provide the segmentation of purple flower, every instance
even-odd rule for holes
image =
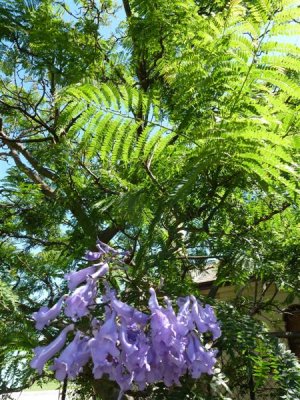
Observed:
[[[150,310],[153,311],[157,309],[160,309],[161,307],[158,302],[155,290],[153,289],[155,288],[149,288],[150,296],[148,303]]]
[[[186,320],[178,317],[175,313],[169,299],[165,298],[167,308],[161,307],[158,303],[154,289],[150,289],[151,295],[149,301],[149,307],[152,312],[150,326],[151,324],[151,349],[149,352],[149,358],[150,370],[147,374],[147,381],[153,383],[162,379],[166,385],[170,386],[174,384],[179,385],[179,378],[185,373],[187,368],[184,356],[187,340],[185,336],[188,331]]]
[[[110,373],[113,365],[114,365],[115,358],[118,358],[120,353],[119,349],[117,348],[118,332],[118,328],[115,320],[116,316],[114,311],[110,316],[100,328],[95,338],[90,339],[89,346],[91,351],[91,355],[94,365],[93,372],[95,379],[100,379],[104,373]]]
[[[186,333],[183,334],[186,334],[189,330],[193,330],[194,329],[194,325],[192,320],[191,319],[191,312],[190,308],[191,304],[190,298],[188,295],[187,297],[178,299],[177,303],[179,307],[179,310],[177,316],[177,320],[179,324],[183,326],[182,330]]]
[[[104,243],[99,240],[97,240],[96,248],[97,247],[100,253],[101,251],[104,254],[109,253],[113,255],[118,255],[118,251],[117,251],[105,243]]]
[[[198,378],[203,373],[212,374],[216,359],[216,351],[204,346],[202,333],[211,332],[214,340],[220,336],[220,328],[212,307],[208,305],[204,306],[193,296],[178,299],[178,313],[173,309],[172,302],[165,296],[164,305],[159,305],[154,288],[150,289],[149,307],[150,311],[149,315],[118,299],[115,293],[104,278],[105,293],[101,297],[101,304],[97,301],[98,280],[109,272],[108,264],[100,259],[107,253],[109,259],[122,254],[98,240],[96,252],[86,252],[86,258],[92,261],[99,260],[99,262],[86,268],[65,275],[70,290],[75,290],[71,294],[60,299],[58,303],[50,309],[43,307],[33,315],[37,329],[41,329],[57,316],[61,310],[63,301],[65,298],[65,315],[71,318],[75,321],[89,314],[90,310],[99,306],[103,316],[103,320],[90,317],[90,329],[94,337],[90,338],[78,331],[73,339],[55,359],[51,368],[58,380],[63,380],[67,377],[73,379],[80,373],[84,365],[92,359],[94,379],[99,379],[105,374],[119,385],[120,389],[119,399],[134,383],[141,391],[150,383],[164,382],[165,386],[180,385],[180,377],[189,372],[193,378]],[[74,325],[68,325],[52,343],[47,346],[35,349],[35,355],[30,365],[41,373],[45,363],[64,347],[68,332],[74,329]]]
[[[206,305],[204,309],[200,303],[196,300],[194,296],[191,296],[192,303],[192,310],[191,312],[193,321],[198,329],[199,333],[204,333],[210,331],[212,332],[214,340],[221,336],[221,331],[215,315],[212,306]]]
[[[105,275],[106,275],[109,270],[109,267],[107,263],[98,263],[100,264],[95,264],[96,267],[101,267],[98,269],[91,275],[92,279],[96,280]]]
[[[221,336],[221,330],[213,309],[210,305],[206,304],[204,308],[202,308],[204,316],[204,319],[206,322],[210,331],[211,331],[213,336],[213,341]]]
[[[203,314],[201,308],[201,307],[193,295],[192,297],[191,295],[192,305],[191,313],[194,324],[195,323],[197,330],[198,328],[199,333],[204,333],[208,331],[208,327],[205,320],[203,318]]]
[[[61,350],[65,343],[68,332],[72,331],[74,329],[74,325],[70,324],[62,330],[58,337],[47,346],[39,347],[35,348],[34,353],[35,351],[35,357],[31,360],[30,366],[35,369],[41,374],[45,364],[48,360],[54,356],[57,352]]]
[[[32,317],[36,322],[35,326],[37,330],[42,330],[45,326],[50,324],[50,322],[58,316],[61,310],[63,301],[64,301],[65,297],[64,295],[53,307],[49,309],[48,307],[41,307],[39,311],[34,313],[33,313]]]
[[[125,369],[122,365],[123,364],[117,364],[112,370],[110,376],[110,378],[116,381],[120,387],[122,395],[125,391],[126,391],[130,389],[133,380],[134,374],[132,371],[129,371]],[[120,400],[122,397],[120,393],[119,398]]]
[[[139,329],[137,325],[128,327],[123,323],[119,329],[119,337],[121,349],[122,350],[121,357],[121,361],[126,367],[128,371],[134,371],[135,373],[143,369],[145,372],[150,370],[150,366],[148,363],[147,357],[150,346],[149,347],[149,342],[143,330]]]
[[[129,325],[136,323],[145,326],[149,320],[149,316],[141,312],[125,303],[120,301],[121,300],[116,299],[115,295],[112,291],[110,294],[110,300],[112,309],[117,313],[119,317]]]
[[[152,313],[151,320],[150,324],[151,324],[151,332],[153,342],[159,346],[155,350],[164,352],[164,347],[162,347],[162,344],[168,347],[173,344],[175,333],[171,324],[167,316],[161,310],[157,309],[156,311]]]
[[[170,322],[173,326],[174,331],[176,331],[176,335],[177,337],[186,336],[186,335],[190,329],[194,329],[190,321],[189,314],[190,314],[188,306],[189,306],[189,302],[187,300],[179,310],[177,317],[173,308],[170,300],[166,297],[165,298],[165,302],[167,306],[167,308],[162,310],[169,319]]]
[[[127,328],[123,323],[119,330],[120,341],[122,348],[124,352],[128,357],[132,354],[137,352],[138,348],[136,344],[136,340],[138,333],[137,331],[132,331],[127,332]]]
[[[87,251],[85,254],[85,258],[89,261],[95,261],[99,259],[104,253],[103,252],[99,252]]]
[[[163,309],[158,303],[155,291],[151,287],[150,291],[151,295],[149,301],[149,307],[152,313],[151,316],[150,327],[151,325],[151,335],[153,343],[157,346],[156,351],[162,354],[165,350],[165,347],[168,347],[173,344],[175,337],[175,331],[171,319],[176,320],[176,317],[174,313],[171,309],[167,310]]]
[[[66,347],[59,357],[54,360],[54,365],[50,368],[55,371],[55,378],[61,381],[67,377],[73,379],[79,374],[85,364],[89,361],[90,357],[90,350],[88,344],[88,338],[86,337],[81,338],[81,332],[78,331],[75,337],[71,343]]]
[[[65,302],[66,304],[65,311],[65,315],[71,318],[75,321],[77,318],[81,318],[89,313],[89,307],[95,305],[95,298],[97,294],[97,287],[96,282],[92,278],[88,278],[86,285],[78,287],[70,296],[68,296]]]
[[[70,290],[74,290],[80,283],[84,282],[87,278],[87,277],[91,275],[97,271],[97,267],[98,266],[95,265],[82,269],[78,271],[72,272],[65,275],[65,278],[68,282],[68,286]]]
[[[94,261],[100,259],[103,255],[108,253],[112,255],[118,255],[118,253],[116,250],[104,243],[99,240],[97,240],[97,242],[96,246],[98,250],[99,251],[87,251],[85,254],[85,258],[90,261]]]
[[[193,332],[191,332],[188,338],[188,343],[186,352],[187,356],[188,363],[188,367],[192,377],[196,379],[200,377],[202,373],[206,373],[211,374],[213,373],[213,367],[216,362],[216,350],[209,351],[204,348],[196,334]]]

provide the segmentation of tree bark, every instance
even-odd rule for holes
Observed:
[[[118,397],[120,393],[120,389],[116,383],[106,378],[100,378],[102,379],[94,380],[92,384],[94,391],[98,400],[118,400]],[[121,399],[122,400],[134,400],[134,397],[130,396],[131,395],[124,394]]]

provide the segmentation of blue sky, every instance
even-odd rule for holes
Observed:
[[[8,165],[5,161],[1,160],[0,161],[0,179],[3,179],[5,177],[8,166]]]

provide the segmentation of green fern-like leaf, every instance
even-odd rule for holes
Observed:
[[[128,86],[116,87],[111,84],[103,84],[99,89],[89,84],[79,86],[73,86],[66,89],[60,95],[60,104],[67,100],[67,105],[61,115],[61,123],[62,129],[75,119],[69,130],[69,137],[77,136],[80,140],[79,148],[83,150],[87,159],[90,160],[99,155],[102,162],[111,165],[117,164],[120,159],[126,163],[130,160],[132,162],[137,162],[148,157],[150,152],[162,151],[169,142],[165,137],[166,129],[151,121],[141,120],[134,115],[141,113],[147,117],[150,113],[152,117],[157,114],[151,95],[147,96],[140,91]],[[142,128],[144,124],[148,126]]]
[[[114,120],[112,115],[110,114],[104,114],[103,118],[101,118],[101,120],[98,125],[97,125],[92,139],[87,150],[87,158],[89,159],[93,158],[100,149],[106,151],[108,150],[105,148],[101,148],[102,141],[105,131],[106,139],[107,137],[106,142],[107,142],[112,139],[111,138],[111,134],[113,129],[112,123],[114,125],[119,122]]]

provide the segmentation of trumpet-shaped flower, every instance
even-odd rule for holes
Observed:
[[[70,290],[74,290],[78,285],[85,281],[88,277],[89,276],[93,274],[97,271],[97,266],[94,265],[80,270],[78,271],[69,273],[65,275],[65,278],[68,282],[68,286]]]
[[[41,330],[46,326],[50,324],[51,321],[57,317],[60,313],[65,296],[64,296],[60,298],[60,299],[53,307],[49,309],[48,307],[41,307],[39,311],[32,314],[34,315],[32,316],[36,323],[35,325],[36,329]]]
[[[83,317],[89,313],[89,307],[95,305],[95,298],[97,294],[97,287],[96,282],[92,278],[88,278],[86,285],[78,287],[71,295],[67,297],[65,302],[66,304],[65,311],[65,315],[71,318],[75,321],[79,318]]]
[[[90,339],[89,345],[94,366],[93,373],[95,378],[98,379],[102,377],[103,373],[109,373],[112,366],[115,365],[115,361],[119,356],[120,352],[117,347],[118,333],[118,328],[115,320],[116,316],[114,311],[110,316],[100,328],[98,332],[94,338]]]
[[[193,321],[197,328],[200,333],[204,333],[210,331],[211,331],[213,335],[213,339],[217,339],[221,334],[220,328],[216,318],[213,310],[211,306],[207,305],[203,308],[200,303],[196,300],[194,296],[191,296],[192,302],[192,310],[191,312]]]
[[[216,361],[216,350],[206,350],[195,333],[196,332],[190,332],[188,339],[188,343],[186,352],[187,356],[187,361],[188,367],[192,377],[196,379],[200,377],[202,373],[206,373],[211,374],[213,373],[213,367]]]
[[[109,272],[109,267],[107,263],[98,263],[100,264],[95,264],[96,268],[97,267],[99,268],[91,275],[92,279],[97,280],[101,277],[102,277],[107,274],[108,270]]]
[[[56,339],[51,342],[48,346],[38,347],[34,351],[36,356],[31,360],[30,366],[35,369],[41,374],[43,369],[46,362],[50,359],[58,352],[62,349],[65,343],[67,336],[68,332],[72,331],[74,329],[74,325],[70,324],[62,330]]]
[[[90,358],[90,350],[88,344],[88,338],[86,337],[81,338],[81,333],[79,330],[71,343],[65,348],[58,358],[55,359],[53,366],[50,368],[55,371],[55,378],[61,381],[67,377],[73,379],[79,374],[83,366],[87,363]]]
[[[112,308],[123,321],[126,321],[127,324],[130,325],[135,323],[144,326],[146,325],[149,319],[149,316],[139,311],[133,307],[123,302],[122,302],[116,298],[114,292],[110,292],[110,303]]]
[[[96,246],[98,250],[104,254],[106,254],[108,253],[112,255],[117,255],[119,254],[117,250],[116,250],[110,246],[103,242],[98,239],[96,243]]]

